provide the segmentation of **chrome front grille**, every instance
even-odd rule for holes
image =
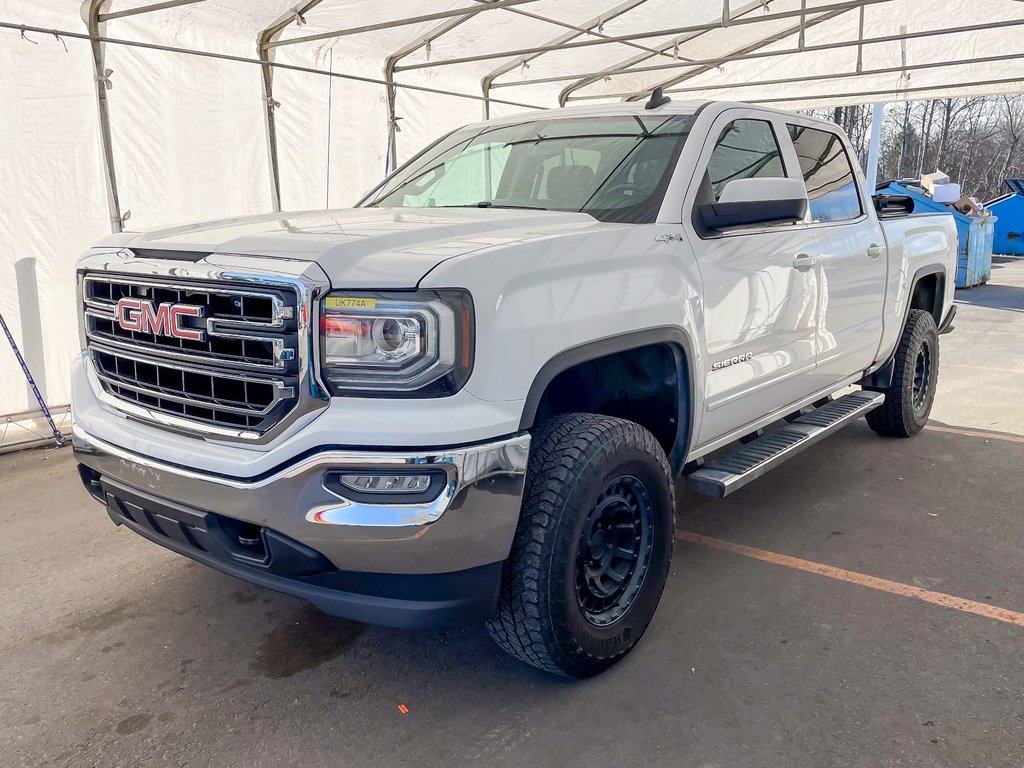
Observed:
[[[138,352],[147,349],[155,353],[192,362],[205,359],[218,364],[228,363],[246,369],[284,371],[295,358],[298,341],[295,313],[296,301],[295,292],[289,289],[247,288],[184,283],[144,282],[136,278],[92,274],[85,276],[83,286],[87,338],[109,346]],[[126,330],[119,325],[115,316],[118,301],[122,299],[135,299],[160,304],[183,304],[202,307],[204,315],[193,322],[193,327],[203,332],[203,340],[183,339],[136,330]]]
[[[265,279],[249,283],[236,280],[230,283],[141,277],[91,272],[81,276],[85,342],[94,371],[104,392],[123,410],[169,424],[190,426],[196,430],[256,439],[286,418],[298,405],[303,377],[302,344],[308,344],[307,309],[296,286]],[[187,305],[194,314],[180,322],[193,338],[170,336],[167,327],[128,329],[119,317],[118,301],[142,302],[152,307]]]

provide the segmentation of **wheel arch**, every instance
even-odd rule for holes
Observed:
[[[933,316],[937,327],[941,327],[942,320],[945,313],[945,282],[947,278],[946,268],[943,264],[933,263],[920,268],[914,273],[907,301],[903,311],[903,318],[896,344],[883,365],[860,381],[860,385],[868,389],[887,389],[892,383],[894,372],[894,360],[902,333],[907,324],[912,309],[921,309],[927,311]]]
[[[665,447],[672,472],[677,475],[682,471],[693,434],[693,420],[695,401],[693,344],[687,333],[679,327],[664,326],[631,332],[586,343],[561,351],[546,362],[534,377],[526,399],[520,424],[521,429],[532,429],[545,415],[546,397],[569,375],[604,359],[637,354],[660,347],[670,352],[674,376],[675,427],[670,447]],[[614,412],[605,415],[622,415]]]

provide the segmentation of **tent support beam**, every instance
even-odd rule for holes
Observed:
[[[496,0],[479,8],[473,7],[465,7],[384,22],[358,27],[281,40],[276,40],[270,43],[267,47],[277,47],[312,42],[339,37],[350,36],[448,18],[461,16],[473,12],[484,10],[495,10],[514,5],[536,2],[538,0]]]
[[[828,12],[815,17],[808,21],[804,16],[800,17],[799,24],[787,28],[732,52],[731,56],[737,56],[746,57],[767,46],[805,30],[849,12],[841,9]],[[714,64],[703,66],[688,72],[657,83],[655,87],[669,87],[685,80],[689,80],[715,68]],[[641,93],[635,93],[627,98],[627,100],[636,100],[646,96],[646,92]],[[807,50],[805,45],[802,50]]]
[[[673,36],[693,32],[703,32],[721,28],[720,22],[716,22],[652,31],[640,32],[627,35],[590,39],[564,44],[559,50],[571,50],[577,48],[614,43],[623,43],[655,37]],[[427,68],[487,60],[513,58],[533,53],[543,53],[552,50],[551,46],[534,46],[527,48],[515,49],[471,56],[455,58],[442,61],[421,63],[398,67],[396,71]],[[783,19],[799,17],[802,12],[798,9],[742,18],[733,18],[730,22],[730,26],[752,24],[769,23]],[[869,5],[892,2],[892,0],[847,0],[813,8],[809,12],[817,14],[841,10],[854,10],[864,3]]]
[[[272,68],[330,77],[375,85],[385,85],[384,79],[363,76],[271,61],[267,62],[255,58],[159,44],[148,43],[127,39],[93,35],[66,30],[0,21],[0,29],[31,32],[49,36],[57,36],[68,39],[95,41],[113,45],[123,45],[128,47],[160,51],[253,65],[266,64]],[[483,101],[483,97],[479,95],[408,83],[396,83],[396,87],[422,92],[456,97],[476,101]],[[494,102],[536,110],[545,110],[549,107],[509,100],[493,99]]]
[[[648,0],[626,0],[608,11],[590,19],[572,31],[560,35],[548,41],[547,45],[556,48],[582,36],[606,22],[616,18],[641,5]],[[484,98],[484,119],[490,119],[490,90],[495,79],[544,55],[543,53],[533,53],[509,62],[496,68],[481,79],[481,87]]]
[[[270,26],[262,30],[258,37],[257,51],[261,65],[263,110],[269,173],[271,210],[275,212],[281,211],[280,188],[280,172],[275,113],[275,108],[280,105],[273,97],[273,67],[271,66],[273,54],[269,46],[289,25],[321,2],[321,0],[306,0],[278,17]]]
[[[897,66],[854,72],[836,73],[823,76],[802,76],[758,81],[736,82],[724,84],[665,88],[665,94],[705,93],[709,91],[726,90],[774,85],[799,84],[808,84],[821,80],[843,79],[856,77],[880,75],[947,67],[999,62],[1024,58],[1024,53],[1010,53],[983,57]],[[581,101],[614,98],[625,98],[634,95],[632,91],[605,94],[571,97],[568,101]]]
[[[869,103],[881,96],[891,96],[890,101],[906,101],[905,94],[935,92],[934,98],[942,98],[944,92],[954,91],[963,88],[978,88],[1012,84],[1020,84],[1020,77],[1011,77],[976,81],[952,83],[944,83],[940,85],[929,85],[910,88],[897,86],[888,91],[879,90],[794,96],[750,100],[746,103],[761,104],[815,100],[822,102],[834,99],[845,99],[862,98]],[[998,95],[1000,91],[992,90],[990,95]],[[1003,93],[1015,93],[1020,91],[1012,90]]]
[[[507,8],[509,12],[549,24],[561,27],[598,38],[608,38],[609,36],[599,31],[593,31],[608,21],[609,17],[598,17],[598,22],[590,29],[548,17],[518,8]],[[624,41],[620,44],[657,55],[665,55],[662,51],[633,42]],[[486,3],[490,0],[476,0],[476,2]]]
[[[149,5],[107,13],[100,13],[98,17],[99,24],[112,20],[157,11],[203,2],[205,0],[164,0],[163,2],[159,2]]]
[[[109,80],[105,72],[105,48],[101,35],[103,22],[99,21],[103,10],[109,6],[110,0],[84,0],[82,7],[82,16],[88,30],[88,38],[91,43],[102,159],[105,167],[105,183],[111,232],[116,234],[123,230],[123,217],[121,212],[114,161],[109,106],[107,95]]]
[[[681,66],[694,65],[711,65],[760,58],[769,58],[803,53],[828,51],[858,46],[900,41],[906,39],[918,39],[1024,25],[1024,19],[1014,19],[957,27],[905,33],[907,35],[890,35],[854,40],[806,46],[802,51],[795,48],[756,52],[739,55],[730,55],[713,58],[687,61],[680,64],[654,65],[634,68],[623,72],[629,74],[670,69]],[[562,81],[570,79],[591,77],[598,79],[620,73],[616,71],[602,70],[597,72],[583,73],[572,73],[562,76],[547,78],[540,78],[530,81],[511,81],[494,84],[494,88],[501,88]],[[808,27],[814,21],[808,21]]]
[[[881,133],[884,111],[884,103],[876,102],[873,107],[867,161],[867,175],[866,182],[869,193],[873,194],[876,186],[877,181]]]
[[[558,96],[560,106],[565,106],[572,93],[602,79],[603,75],[597,75],[585,76],[563,89]],[[679,45],[698,38],[711,30],[704,30],[698,32],[681,34],[661,46],[662,51],[677,50]],[[734,12],[723,26],[727,26],[729,22],[743,17],[764,7],[762,0],[753,0]],[[653,57],[647,56],[635,56],[618,62],[606,71],[610,73],[629,69]],[[724,0],[723,7],[724,12],[728,10],[729,0]]]

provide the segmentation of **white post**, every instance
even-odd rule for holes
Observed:
[[[869,194],[874,194],[875,187],[877,182],[879,154],[884,105],[876,102],[873,107],[867,162],[867,184]]]

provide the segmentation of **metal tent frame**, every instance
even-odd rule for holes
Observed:
[[[92,47],[99,126],[112,231],[121,231],[124,219],[118,195],[107,93],[111,83],[104,55],[107,44],[124,44],[252,63],[261,66],[263,109],[270,174],[271,205],[276,212],[280,210],[280,175],[275,118],[274,70],[282,68],[383,85],[387,116],[387,170],[395,169],[398,159],[396,106],[400,89],[410,89],[481,101],[485,119],[495,103],[540,110],[543,106],[495,98],[494,90],[565,82],[557,103],[615,99],[634,100],[645,94],[633,90],[575,95],[594,83],[625,75],[664,71],[667,76],[655,83],[670,93],[694,93],[773,84],[802,83],[888,73],[903,73],[946,66],[962,67],[1012,58],[1024,58],[1024,54],[979,57],[865,70],[862,65],[864,46],[1024,24],[1024,19],[909,32],[903,27],[898,35],[864,37],[864,8],[894,0],[838,0],[810,7],[802,0],[798,9],[772,11],[773,0],[750,0],[738,9],[723,0],[721,18],[699,24],[620,35],[603,34],[603,24],[628,14],[641,12],[647,0],[624,0],[577,24],[535,13],[523,7],[539,0],[467,0],[467,5],[381,22],[286,38],[282,34],[294,25],[302,25],[325,0],[299,0],[258,34],[255,59],[119,39],[107,36],[108,24],[119,19],[196,3],[204,0],[170,0],[109,12],[110,0],[85,0],[82,13],[87,35],[58,30],[38,31],[88,39]],[[409,26],[433,21],[440,22],[384,57],[382,79],[366,78],[316,68],[282,64],[274,60],[276,49]],[[564,31],[539,44],[439,60],[401,63],[478,15],[490,12],[515,13]],[[725,63],[850,48],[858,49],[856,70],[823,75],[704,86],[679,86]],[[639,53],[590,72],[564,72],[541,78],[502,79],[548,53],[613,44],[637,48]],[[685,44],[713,31],[731,27],[775,23],[790,18],[794,23],[720,55],[696,59],[679,55]],[[480,95],[395,81],[401,72],[497,61],[480,79]],[[860,14],[856,39],[807,46],[805,31],[851,11]],[[902,98],[919,91],[935,91],[935,87],[911,88],[902,86],[889,92],[840,92],[791,97],[785,101],[884,96]],[[1017,77],[957,83],[951,89],[1014,84]],[[796,36],[797,47],[766,50],[775,43]],[[767,104],[780,99],[755,100]]]

